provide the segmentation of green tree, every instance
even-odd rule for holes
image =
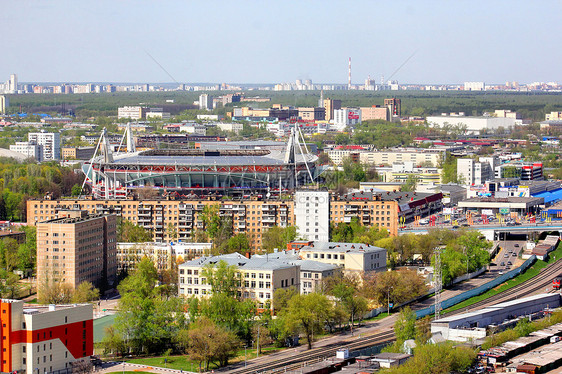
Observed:
[[[212,321],[204,317],[200,317],[197,321],[193,323],[188,333],[188,350],[190,357],[199,363],[200,372],[203,364],[204,371],[208,371],[210,362],[218,360],[220,366],[227,366],[229,357],[232,357],[236,349],[238,342],[234,334],[223,328],[217,325]]]
[[[292,226],[285,227],[285,228],[277,226],[272,226],[262,233],[262,247],[266,252],[271,253],[275,248],[282,249],[287,248],[287,244],[295,240],[297,236],[297,232],[296,227]]]
[[[73,293],[72,298],[72,303],[83,303],[93,301],[99,299],[100,294],[99,289],[95,288],[92,283],[86,281],[81,283],[80,283]]]
[[[415,191],[419,180],[419,177],[415,175],[408,175],[407,179],[401,187],[400,190],[404,192]]]
[[[250,245],[249,240],[247,234],[243,233],[240,233],[235,235],[229,239],[226,246],[228,250],[229,253],[235,252],[242,253],[242,254],[248,251],[249,251]]]
[[[343,306],[349,317],[352,336],[353,332],[354,322],[358,319],[362,319],[362,318],[368,310],[368,303],[367,299],[359,295],[356,288],[350,285],[343,283],[339,283],[333,288],[331,293],[336,297],[339,302],[339,305]]]
[[[298,294],[290,299],[287,307],[282,315],[284,321],[289,330],[295,330],[303,332],[307,339],[308,349],[312,348],[313,337],[314,333],[319,333],[323,331],[324,325],[330,316],[330,312],[333,307],[326,296],[316,293],[312,293],[304,295]]]
[[[76,184],[72,187],[71,192],[71,196],[80,196],[82,193],[82,189],[81,185],[77,184]]]
[[[394,326],[394,329],[397,341],[400,345],[406,340],[415,338],[415,334],[416,314],[408,307],[404,307],[400,312]]]
[[[131,242],[129,243],[137,242],[143,242],[152,241],[152,237],[151,233],[144,228],[124,219],[120,218],[117,221],[117,242]]]
[[[186,321],[184,317],[182,299],[169,297],[169,293],[163,291],[157,286],[158,276],[156,268],[151,260],[144,258],[139,263],[133,273],[123,280],[118,287],[121,298],[119,302],[119,311],[116,316],[115,325],[118,331],[124,339],[127,346],[133,353],[152,353],[161,352],[169,346],[178,332],[186,327]]]
[[[242,279],[241,274],[235,265],[228,265],[227,261],[222,260],[217,263],[218,264],[209,263],[202,268],[201,274],[205,279],[207,284],[211,285],[211,290],[213,294],[225,294],[230,297],[235,297],[239,286]]]

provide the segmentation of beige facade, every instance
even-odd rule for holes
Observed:
[[[78,160],[87,160],[94,156],[95,147],[63,147],[61,150],[63,160],[67,160],[71,159]]]
[[[259,309],[265,308],[267,304],[272,302],[274,292],[278,289],[287,289],[293,287],[299,290],[300,269],[299,265],[293,265],[277,260],[269,260],[262,258],[249,259],[237,253],[212,257],[204,257],[179,265],[179,280],[178,295],[185,297],[208,297],[211,293],[211,288],[202,272],[207,264],[216,264],[220,261],[224,261],[229,265],[237,266],[241,283],[237,292],[239,298],[255,300]]]
[[[300,249],[300,257],[306,260],[317,261],[323,263],[336,265],[341,268],[346,272],[362,272],[381,271],[386,269],[386,249],[365,244],[357,243],[315,242]]]
[[[110,286],[116,279],[117,266],[116,249],[116,215],[88,215],[83,211],[72,212],[69,217],[66,210],[60,213],[66,218],[57,218],[37,223],[37,275],[40,293],[42,285],[46,286],[51,282],[64,282],[76,287],[81,283],[87,281],[99,287],[103,285]]]
[[[325,111],[325,119],[326,121],[330,121],[334,119],[334,110],[338,110],[341,109],[341,100],[325,99],[323,100],[323,104]]]
[[[412,162],[416,165],[423,165],[437,167],[445,153],[441,150],[421,149],[408,149],[406,150],[371,151],[368,151],[359,153],[360,162],[368,164],[381,165],[391,165],[395,163],[406,162]]]
[[[390,111],[388,107],[373,106],[371,107],[360,107],[361,113],[361,117],[362,121],[373,120],[381,120],[390,121]]]
[[[293,201],[266,200],[250,199],[242,201],[236,200],[127,200],[93,200],[85,199],[70,200],[29,200],[27,208],[28,216],[28,224],[35,224],[39,222],[59,217],[59,211],[66,209],[83,209],[92,214],[106,214],[113,213],[143,227],[152,232],[154,242],[161,242],[181,240],[191,240],[197,230],[204,230],[204,223],[199,220],[200,214],[206,205],[220,205],[220,215],[232,218],[234,233],[247,233],[252,249],[256,250],[261,248],[262,242],[261,236],[269,227],[276,226],[286,227],[294,224]]]
[[[398,204],[396,201],[362,200],[353,201],[341,200],[332,200],[330,203],[330,220],[335,223],[348,222],[355,218],[360,223],[365,226],[377,226],[386,229],[393,236],[397,235],[398,229]]]

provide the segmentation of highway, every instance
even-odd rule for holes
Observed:
[[[493,223],[487,224],[461,225],[460,228],[472,230],[494,230],[504,232],[517,232],[540,231],[562,231],[562,223],[558,222],[549,222],[527,223],[519,225],[509,226],[502,224]],[[453,229],[453,225],[447,224],[438,224],[434,226],[425,225],[421,226],[416,226],[410,225],[405,228],[399,229],[399,234],[413,233],[418,234],[423,234],[432,229]]]

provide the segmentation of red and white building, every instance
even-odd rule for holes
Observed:
[[[12,373],[43,374],[66,369],[70,370],[73,362],[84,360],[88,363],[93,352],[93,310],[91,304],[73,305],[59,305],[24,307],[24,302],[19,300],[2,299],[0,303],[0,315],[2,336],[1,345],[1,372]]]
[[[334,110],[334,118],[333,129],[337,131],[343,131],[347,127],[353,127],[356,125],[361,123],[362,119],[361,109],[357,108],[342,108],[344,109]]]

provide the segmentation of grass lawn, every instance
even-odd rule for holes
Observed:
[[[375,321],[376,321],[387,317],[393,314],[391,313],[383,312],[376,316],[368,319],[363,320],[366,322]]]
[[[188,355],[180,355],[176,356],[169,356],[166,363],[164,362],[165,358],[164,356],[131,359],[125,362],[129,363],[145,365],[155,367],[164,367],[172,369],[188,371],[198,371],[198,362],[190,360]],[[256,350],[254,349],[247,348],[246,351],[242,348],[236,352],[236,357],[229,360],[229,363],[243,362],[245,359],[250,360],[256,358]],[[279,350],[281,348],[271,347],[263,347],[261,355],[266,355]],[[209,368],[218,368],[215,363],[211,363]]]
[[[545,268],[550,264],[562,258],[562,245],[559,245],[557,249],[550,253],[549,260],[546,262],[538,260],[526,271],[518,276],[482,294],[469,299],[462,302],[443,311],[445,313],[468,307],[473,304],[507,290],[528,280],[539,274],[541,270]]]

